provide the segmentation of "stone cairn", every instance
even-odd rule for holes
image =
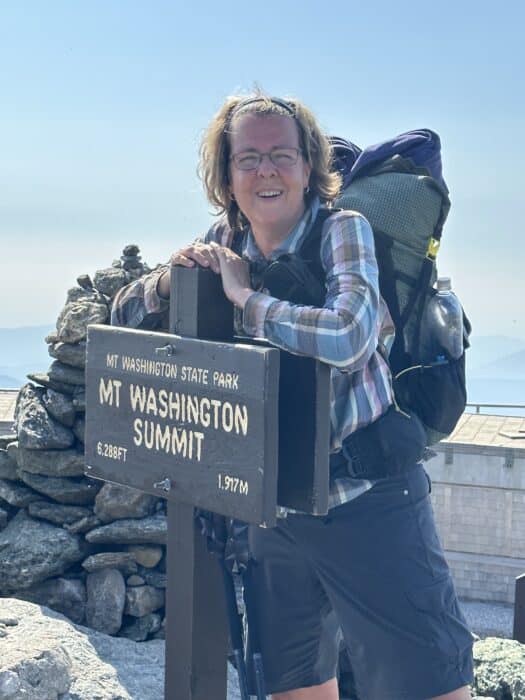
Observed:
[[[110,268],[97,271],[92,281],[87,274],[77,278],[78,285],[68,291],[65,305],[57,319],[56,330],[46,338],[50,356],[54,359],[46,373],[27,375],[31,381],[20,390],[15,412],[15,434],[0,439],[0,594],[44,605],[64,614],[74,622],[111,635],[118,635],[138,641],[164,637],[165,619],[165,548],[167,528],[165,501],[129,488],[84,477],[85,380],[84,375],[87,327],[91,323],[109,323],[111,302],[120,288],[151,270],[141,260],[138,246],[129,244]]]

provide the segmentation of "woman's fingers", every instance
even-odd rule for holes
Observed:
[[[172,254],[170,261],[170,265],[181,265],[187,267],[192,267],[196,264],[206,268],[210,268],[216,273],[220,273],[220,266],[216,251],[220,247],[216,244],[202,244],[198,243],[187,246]]]

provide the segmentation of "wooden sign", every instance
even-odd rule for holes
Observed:
[[[90,325],[88,334],[86,376],[86,465],[90,476],[125,485],[253,523],[274,525],[277,500],[279,351],[275,349],[199,340],[169,334]]]

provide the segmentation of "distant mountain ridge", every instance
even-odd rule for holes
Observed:
[[[49,366],[51,359],[48,353],[45,338],[55,327],[51,324],[33,326],[27,326],[15,328],[0,328],[0,388],[16,388],[23,385],[27,381],[26,374],[30,372],[37,372],[44,371]]]
[[[507,356],[488,363],[469,372],[470,376],[477,378],[512,379],[519,380],[525,380],[525,349]]]
[[[525,339],[514,337],[498,335],[492,336],[477,336],[473,335],[470,339],[471,346],[468,350],[466,355],[468,372],[474,374],[488,366],[501,361],[507,361],[507,358],[522,351],[525,351]]]
[[[44,339],[55,327],[51,324],[13,328],[0,328],[0,388],[19,387],[27,381],[26,373],[45,371],[52,360],[47,351],[47,346]],[[469,378],[492,379],[512,379],[521,380],[525,379],[525,339],[507,336],[497,335],[493,336],[471,336],[471,346],[467,353],[467,373]]]

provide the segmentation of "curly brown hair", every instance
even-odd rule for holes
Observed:
[[[333,170],[333,160],[332,149],[327,138],[323,133],[313,113],[296,98],[279,99],[271,97],[259,91],[252,95],[236,95],[228,97],[205,131],[200,148],[199,174],[203,182],[208,199],[218,214],[226,214],[231,228],[242,228],[246,221],[236,202],[230,197],[230,136],[232,123],[240,116],[249,113],[265,115],[275,114],[294,118],[299,132],[299,142],[303,157],[311,168],[308,197],[318,195],[323,202],[331,202],[339,192],[341,185],[341,176]]]

